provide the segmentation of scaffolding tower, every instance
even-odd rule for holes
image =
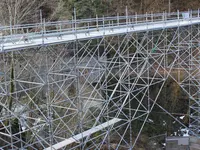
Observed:
[[[6,27],[2,28],[0,63],[0,147],[3,149],[72,149],[125,149],[129,150],[134,148],[153,108],[157,103],[160,94],[168,78],[172,78],[188,95],[188,104],[190,108],[190,117],[189,126],[180,123],[191,131],[192,135],[199,136],[200,116],[200,76],[199,72],[200,60],[199,40],[200,36],[199,15],[199,11],[179,12],[172,13],[150,14],[141,15],[109,17],[97,18],[81,20],[73,20],[70,22],[55,22],[30,25],[23,25]],[[155,85],[159,85],[159,89],[152,94],[151,90]],[[64,40],[72,34],[76,39]],[[107,34],[97,36],[102,31]],[[167,110],[164,111],[173,117]],[[81,38],[81,33],[85,36]],[[159,26],[161,22],[163,26]],[[145,26],[143,30],[141,26]]]

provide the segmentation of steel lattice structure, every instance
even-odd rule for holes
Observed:
[[[81,20],[76,20],[76,18],[70,22],[44,23],[40,24],[6,27],[2,28],[3,34],[1,39],[0,68],[0,110],[1,114],[0,119],[0,145],[2,149],[122,149],[133,149],[152,110],[156,104],[159,96],[166,81],[169,77],[179,84],[182,89],[188,94],[190,102],[190,124],[189,128],[193,135],[198,136],[199,132],[200,115],[199,90],[200,79],[199,74],[200,59],[199,42],[200,35],[199,16],[199,11],[192,12],[179,12],[168,14],[148,14],[142,15],[110,17]],[[150,91],[158,83],[160,86],[159,90],[151,94]],[[66,40],[65,37],[69,36],[74,35],[75,39]],[[100,32],[104,30],[104,35],[96,36],[96,32]],[[133,128],[138,125],[138,120],[140,120],[140,129]],[[88,36],[88,38],[82,37],[78,33]],[[144,26],[144,28],[137,31],[137,27],[141,27]],[[52,42],[48,42],[49,39],[56,41]],[[122,33],[121,28],[126,30]],[[36,41],[40,41],[39,45]]]

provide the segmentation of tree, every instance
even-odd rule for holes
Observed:
[[[67,10],[69,15],[73,16],[73,9],[76,8],[76,12],[77,18],[88,18],[95,17],[97,15],[101,16],[106,14],[107,11],[109,6],[109,1],[101,0],[79,0],[81,1],[75,0],[64,0],[65,5],[64,5]]]
[[[13,24],[11,25],[22,24],[27,23],[38,22],[40,18],[40,9],[42,9],[44,16],[45,17],[49,17],[45,19],[53,19],[57,13],[61,10],[62,4],[62,0],[1,0],[0,3],[0,24],[3,25],[8,25]]]

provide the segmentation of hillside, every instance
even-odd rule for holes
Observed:
[[[176,10],[184,11],[188,11],[186,10],[191,9],[195,10],[199,8],[200,4],[198,0],[189,1],[187,0],[83,0],[79,1],[71,0],[64,0],[65,4],[65,6],[68,8],[67,11],[71,11],[73,6],[76,6],[77,10],[79,16],[84,17],[88,17],[92,15],[95,16],[96,14],[101,15],[116,15],[117,13],[122,14],[124,14],[126,6],[128,7],[129,14],[134,14],[135,12],[139,13],[154,12],[158,12],[169,11],[169,1],[171,1],[170,4],[170,10],[173,11],[178,11]]]

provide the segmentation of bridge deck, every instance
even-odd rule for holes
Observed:
[[[171,19],[172,18],[157,20],[150,21],[148,20],[139,22],[133,21],[134,22],[129,22],[125,21],[125,22],[118,24],[120,23],[109,25],[104,23],[103,25],[96,26],[96,25],[90,28],[89,26],[78,27],[75,31],[75,27],[70,29],[71,30],[56,30],[48,32],[28,33],[26,33],[26,38],[28,39],[23,38],[24,34],[12,35],[14,34],[8,36],[2,37],[1,42],[0,52],[10,51],[29,48],[30,47],[37,47],[45,45],[52,45],[60,43],[64,43],[71,42],[77,40],[90,39],[97,38],[105,36],[108,36],[124,34],[132,32],[140,32],[150,30],[157,30],[169,28],[174,28],[180,26],[186,26],[190,25],[199,24],[200,20],[199,14],[198,12],[198,16],[188,17],[190,18],[183,18],[185,17],[179,18],[179,17]]]

